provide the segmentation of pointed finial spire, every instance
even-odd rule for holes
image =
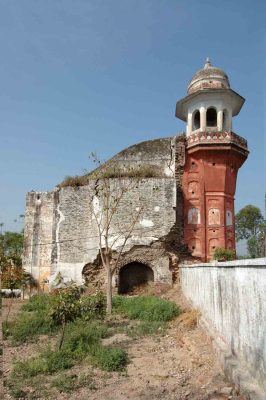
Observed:
[[[210,59],[211,58],[207,57],[205,62],[204,69],[211,67],[211,64]]]

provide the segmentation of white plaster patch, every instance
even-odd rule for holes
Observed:
[[[145,227],[150,227],[154,226],[154,225],[153,221],[146,219],[144,219],[140,221],[140,224]]]
[[[173,176],[173,172],[169,166],[168,166],[166,167],[165,167],[164,171],[165,175],[169,177],[169,176]]]
[[[101,210],[99,200],[97,196],[94,196],[92,201],[93,207],[93,211],[94,215],[98,215],[99,214]]]
[[[56,237],[57,255],[57,262],[59,262],[60,258],[60,247],[59,236],[60,224],[65,220],[65,216],[64,215],[60,209],[60,204],[58,204],[57,211],[59,215],[59,220],[56,229]]]
[[[82,271],[84,267],[84,263],[69,263],[59,262],[51,275],[49,279],[49,286],[52,287],[55,279],[59,271],[63,278],[65,283],[69,282],[72,280],[74,281],[79,285],[85,284],[82,276]]]
[[[136,211],[139,212],[140,208],[141,207],[136,207]]]
[[[154,209],[154,211],[158,212],[160,209],[160,207],[159,206],[155,206]]]

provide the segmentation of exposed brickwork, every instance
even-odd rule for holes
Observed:
[[[72,279],[82,283],[82,272],[85,265],[94,263],[99,251],[99,246],[97,226],[91,211],[91,199],[94,186],[92,182],[91,185],[75,188],[69,187],[56,190],[50,193],[39,193],[41,206],[36,206],[36,193],[28,194],[31,201],[27,201],[26,225],[25,260],[24,265],[28,271],[32,271],[35,277],[39,280],[40,272],[40,265],[46,266],[47,278],[51,273],[52,279],[59,270],[66,280]],[[158,241],[167,235],[175,223],[175,178],[150,178],[139,181],[137,187],[133,187],[123,198],[119,206],[116,218],[114,218],[110,236],[115,238],[121,226],[130,223],[132,211],[136,213],[137,206],[143,206],[143,210],[137,222],[124,250],[126,254],[136,246],[143,246],[141,252],[146,254],[151,244]],[[170,281],[169,272],[169,259],[167,266],[158,259],[158,252],[154,251],[152,256],[154,263],[157,259],[157,272],[158,279]],[[36,245],[32,246],[26,245],[34,239]],[[100,197],[98,207],[102,207]]]
[[[234,203],[234,196],[236,188],[236,182],[238,170],[245,160],[248,154],[246,141],[233,133],[224,132],[218,133],[203,132],[188,136],[187,156],[183,178],[185,229],[185,240],[193,256],[197,257],[204,261],[212,259],[216,248],[226,248],[235,251]]]

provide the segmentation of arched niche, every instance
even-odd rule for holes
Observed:
[[[194,131],[200,129],[200,114],[199,110],[195,110],[193,113],[192,118],[192,130]]]
[[[210,208],[208,214],[208,224],[211,225],[219,225],[220,223],[220,210],[217,208]]]
[[[209,240],[209,254],[212,255],[214,254],[216,248],[219,247],[219,243],[218,239],[214,238],[213,238]]]
[[[188,224],[200,224],[200,212],[199,208],[193,207],[188,210]]]
[[[118,294],[124,294],[132,292],[136,287],[154,282],[154,273],[152,269],[148,266],[139,262],[131,262],[120,268],[118,278]]]
[[[217,127],[217,111],[214,107],[210,107],[207,109],[206,116],[206,123],[207,127]]]
[[[226,226],[232,226],[233,224],[233,222],[232,211],[227,209],[226,212]]]
[[[190,183],[189,181],[188,188],[188,196],[191,198],[199,196],[199,183],[196,181],[191,181]]]
[[[189,240],[188,246],[190,250],[192,255],[196,255],[201,253],[201,244],[199,239],[197,238],[193,238]]]
[[[227,249],[232,250],[233,248],[233,244],[232,240],[228,239],[230,240],[227,240]]]

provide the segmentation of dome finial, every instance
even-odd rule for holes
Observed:
[[[205,62],[204,69],[211,67],[211,64],[210,59],[211,58],[207,57]]]

